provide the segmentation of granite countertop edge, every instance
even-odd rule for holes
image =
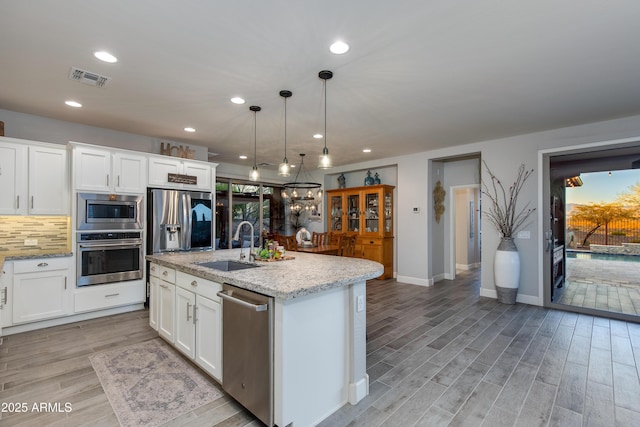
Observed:
[[[284,300],[288,300],[346,286],[350,284],[378,277],[385,271],[383,265],[369,260],[312,254],[290,253],[297,257],[295,260],[265,263],[255,262],[260,266],[254,269],[226,272],[199,266],[198,263],[214,260],[238,260],[239,250],[222,250],[218,251],[194,253],[191,257],[187,254],[169,254],[147,255],[147,260],[178,271],[219,283],[225,283]],[[326,266],[336,264],[335,270]],[[351,268],[345,269],[348,264]]]

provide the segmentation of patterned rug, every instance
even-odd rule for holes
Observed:
[[[185,361],[170,347],[158,338],[138,344],[105,352],[90,356],[90,360],[115,413],[122,426],[157,426],[221,397],[222,394],[209,378]]]

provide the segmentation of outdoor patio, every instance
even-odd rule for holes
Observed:
[[[583,307],[640,316],[640,262],[566,258],[566,278],[564,288],[554,289],[554,302],[561,304]]]

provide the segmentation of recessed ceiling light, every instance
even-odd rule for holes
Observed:
[[[337,41],[330,46],[330,51],[335,54],[343,54],[349,51],[350,47],[347,43],[341,41]]]
[[[186,127],[185,126],[184,131],[189,132],[194,132],[196,131],[195,128],[190,127]]]
[[[247,157],[246,155],[240,155],[239,158],[244,160],[248,158]]]
[[[370,153],[372,150],[368,148],[366,148],[362,150],[364,154],[365,153]]]
[[[100,60],[109,63],[113,63],[117,62],[117,58],[111,54],[105,51],[98,51],[94,53],[94,56]]]
[[[230,99],[232,103],[237,104],[244,104],[245,102],[245,100],[243,98],[239,97],[234,97]]]
[[[78,108],[82,107],[82,104],[78,102],[71,100],[67,100],[69,101],[65,101],[65,103],[66,105],[71,107]]]
[[[323,137],[323,135],[321,134],[315,134],[314,133],[313,138],[318,139],[322,139]]]

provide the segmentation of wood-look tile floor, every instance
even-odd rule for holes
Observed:
[[[429,288],[403,284],[393,280],[369,282],[367,286],[367,361],[371,393],[356,406],[346,405],[323,422],[321,426],[537,426],[635,426],[640,425],[640,325],[636,324],[518,304],[510,307],[479,296],[478,271],[461,273],[455,281],[443,281]],[[1,414],[0,425],[112,426],[118,423],[87,358],[92,353],[153,338],[157,334],[147,326],[147,313],[143,311],[10,336],[0,348],[0,402],[71,402],[74,410],[68,414]],[[171,422],[170,426],[260,426],[259,422],[227,396]]]

